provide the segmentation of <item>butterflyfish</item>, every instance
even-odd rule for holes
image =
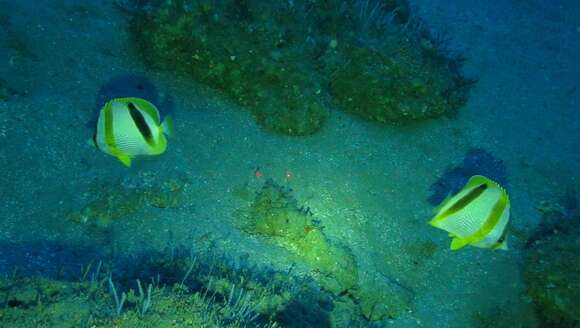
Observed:
[[[104,105],[99,114],[96,130],[91,141],[100,150],[117,158],[123,165],[130,167],[133,159],[137,156],[146,155],[159,155],[165,152],[167,145],[166,136],[170,136],[173,132],[173,123],[168,115],[161,124],[159,112],[155,105],[144,99],[133,97],[112,99]]]
[[[496,182],[483,176],[477,175],[471,177],[465,186],[456,194],[443,201],[436,211],[436,216],[428,223],[437,228],[447,231],[452,239],[450,249],[456,250],[469,245],[482,248],[486,248],[507,250],[507,231],[510,213],[510,202],[507,192]]]

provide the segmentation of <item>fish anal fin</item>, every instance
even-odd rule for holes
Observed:
[[[455,237],[452,241],[450,247],[451,250],[457,250],[462,248],[466,246],[469,243],[464,239]]]
[[[114,155],[121,163],[127,167],[130,167],[132,162],[132,160],[130,156],[122,152],[117,150],[118,151],[114,151]]]

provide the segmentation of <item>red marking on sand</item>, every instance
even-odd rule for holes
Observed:
[[[263,175],[263,173],[258,169],[257,168],[254,174],[256,178],[261,178]]]

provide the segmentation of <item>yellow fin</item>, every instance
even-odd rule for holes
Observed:
[[[131,161],[132,161],[130,156],[124,153],[115,147],[111,149],[111,154],[117,158],[121,163],[127,167],[130,167],[131,165]]]
[[[132,160],[131,159],[128,155],[122,154],[120,154],[116,156],[119,161],[121,161],[121,163],[127,167],[130,167],[131,165]]]
[[[450,246],[451,251],[452,250],[456,250],[460,249],[464,247],[468,244],[467,240],[460,238],[456,238],[458,237],[454,238],[453,239]]]

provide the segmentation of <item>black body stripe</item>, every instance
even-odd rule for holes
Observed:
[[[129,103],[128,106],[130,114],[136,126],[138,127],[139,131],[148,144],[153,147],[154,143],[153,137],[151,131],[144,118],[140,111],[137,109],[133,103]]]
[[[447,210],[445,214],[450,215],[459,211],[464,208],[475,199],[479,196],[487,189],[487,185],[485,184],[481,184],[475,188],[470,191],[470,192],[460,199]]]

